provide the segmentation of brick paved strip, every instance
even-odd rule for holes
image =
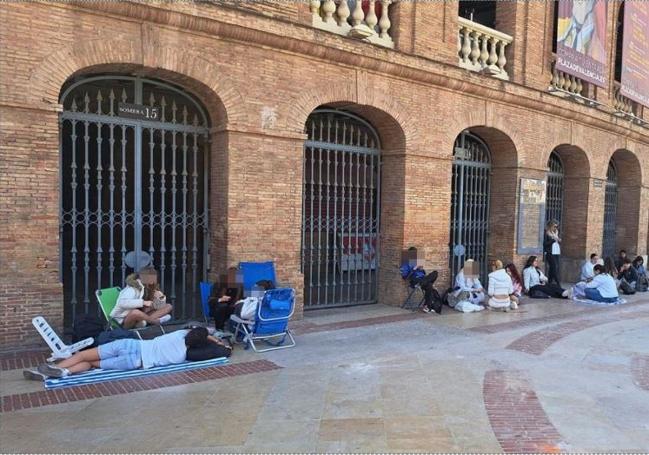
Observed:
[[[589,328],[601,325],[632,319],[649,316],[649,312],[632,312],[630,313],[621,313],[608,315],[607,318],[595,319],[590,319],[584,318],[579,320],[567,322],[554,326],[538,330],[527,334],[515,340],[507,346],[507,349],[515,350],[526,353],[536,355],[540,355],[551,346],[558,341],[570,335]]]
[[[631,370],[634,382],[639,388],[649,391],[649,356],[636,356],[632,359]]]
[[[486,372],[483,383],[483,398],[492,429],[504,452],[509,453],[559,453],[562,439],[559,433],[549,420],[531,384],[520,371],[512,371],[492,370]]]
[[[431,316],[421,312],[410,312],[406,313],[384,316],[348,321],[343,321],[317,325],[313,324],[306,326],[299,326],[291,330],[294,334],[299,335],[320,332],[338,330],[368,326],[400,322],[412,320]]]
[[[469,329],[470,331],[484,333],[496,333],[524,328],[543,324],[582,318],[595,314],[599,314],[603,312],[611,312],[616,313],[626,309],[644,305],[648,302],[640,301],[617,306],[605,306],[592,308],[587,311],[582,311],[574,313],[565,313],[526,319],[476,327]],[[524,313],[518,313],[522,317],[524,317]]]
[[[0,370],[4,371],[18,369],[30,368],[38,365],[44,363],[50,354],[49,351],[37,350],[39,351],[24,351],[12,352],[0,354]]]
[[[195,371],[171,373],[92,384],[20,394],[2,396],[0,412],[8,412],[63,403],[86,400],[147,390],[157,389],[234,376],[258,373],[280,369],[281,367],[270,361],[264,359],[248,362],[203,368]]]

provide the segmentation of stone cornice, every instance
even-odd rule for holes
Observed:
[[[505,82],[472,73],[454,66],[348,39],[299,24],[294,24],[290,31],[283,29],[281,34],[273,32],[278,22],[285,26],[286,22],[241,11],[234,15],[232,8],[214,8],[214,15],[208,18],[173,10],[161,3],[108,2],[91,2],[73,1],[68,3],[47,3],[48,6],[81,9],[89,12],[96,11],[145,22],[149,22],[248,44],[270,48],[358,68],[407,80],[423,83],[500,104],[515,106],[535,112],[540,112],[618,134],[627,138],[649,145],[649,130],[636,126],[627,127],[610,112],[588,108],[535,89],[510,82]],[[254,17],[257,24],[262,24],[258,30],[245,25],[245,17]]]

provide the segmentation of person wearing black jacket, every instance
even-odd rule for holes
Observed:
[[[547,224],[544,236],[543,246],[543,250],[548,267],[548,284],[554,283],[560,287],[561,286],[560,277],[560,256],[561,252],[560,245],[561,239],[558,232],[558,221],[552,220]]]
[[[621,268],[619,270],[617,278],[620,280],[624,279],[632,288],[635,288],[636,283],[638,279],[638,275],[637,270],[633,267],[630,259],[626,258],[623,263]]]
[[[235,311],[235,303],[241,299],[243,294],[243,289],[241,279],[238,275],[238,269],[232,266],[228,271],[227,275],[222,276],[218,283],[213,286],[211,294],[209,298],[208,303],[210,310],[210,315],[214,318],[216,330],[223,330],[226,322]]]

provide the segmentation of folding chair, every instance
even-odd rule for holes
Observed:
[[[401,306],[401,308],[406,309],[417,310],[423,305],[425,297],[424,290],[420,287],[419,283],[414,285],[410,283],[408,285],[409,291],[408,295],[406,299]],[[415,294],[419,294],[419,297],[416,297]]]
[[[200,281],[199,285],[201,300],[202,309],[204,317],[206,323],[209,323],[210,315],[209,300],[214,284],[212,283]]]
[[[277,286],[275,269],[274,264],[271,260],[266,262],[242,262],[239,264],[239,268],[242,274],[244,297],[249,297],[252,289],[256,282],[263,280],[268,280],[272,282],[274,286]]]
[[[116,304],[121,288],[116,287],[97,290],[95,294],[103,314],[107,322],[107,329],[110,330],[114,328],[123,328],[123,326],[115,319],[110,315]],[[150,326],[128,329],[135,332],[139,339],[143,339],[140,332],[149,328]],[[159,327],[162,333],[166,333],[162,324]]]
[[[32,323],[38,332],[52,351],[52,355],[46,361],[51,362],[58,360],[68,358],[77,352],[93,344],[94,342],[94,338],[90,337],[80,341],[71,345],[67,345],[62,341],[58,335],[45,319],[41,316],[37,316],[32,319]]]
[[[251,345],[255,352],[263,352],[285,348],[294,347],[296,343],[288,327],[288,322],[294,311],[295,297],[295,291],[290,288],[278,288],[266,291],[258,307],[254,320],[245,320],[235,315],[230,316],[230,321],[235,325],[234,334],[235,342],[239,334],[243,335],[243,342],[246,343],[246,348]],[[272,346],[264,349],[259,349],[255,342],[263,341]],[[288,336],[290,344],[283,344]],[[276,338],[281,338],[276,342],[269,341]]]

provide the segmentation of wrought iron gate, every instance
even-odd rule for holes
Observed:
[[[602,257],[614,257],[616,250],[616,220],[617,198],[617,173],[614,164],[610,160],[607,172],[607,178],[605,192],[604,215],[603,243],[602,250]]]
[[[486,144],[477,136],[465,130],[457,138],[454,147],[454,156],[452,182],[451,210],[450,253],[450,266],[453,278],[458,273],[466,259],[473,259],[480,264],[481,278],[484,282],[487,272],[487,252],[489,229],[490,163],[490,153]]]
[[[100,312],[93,292],[99,288],[123,285],[127,274],[151,264],[158,270],[161,288],[174,308],[175,318],[188,318],[200,315],[200,301],[197,295],[198,280],[205,279],[209,267],[208,246],[208,121],[203,109],[191,96],[176,87],[156,81],[127,76],[97,76],[70,83],[61,97],[64,110],[60,117],[61,196],[60,208],[61,276],[64,288],[66,326],[71,327],[78,315]],[[127,104],[151,107],[149,120],[120,116],[128,113]]]
[[[557,153],[553,151],[550,156],[548,163],[547,185],[546,202],[546,208],[545,219],[547,223],[551,220],[556,220],[561,227],[561,222],[563,206],[563,187],[564,171],[562,163]]]
[[[347,112],[319,108],[310,115],[306,124],[307,139],[304,150],[302,226],[302,266],[305,282],[305,305],[307,309],[370,303],[376,302],[379,264],[380,145],[378,136],[370,124],[358,117]]]

